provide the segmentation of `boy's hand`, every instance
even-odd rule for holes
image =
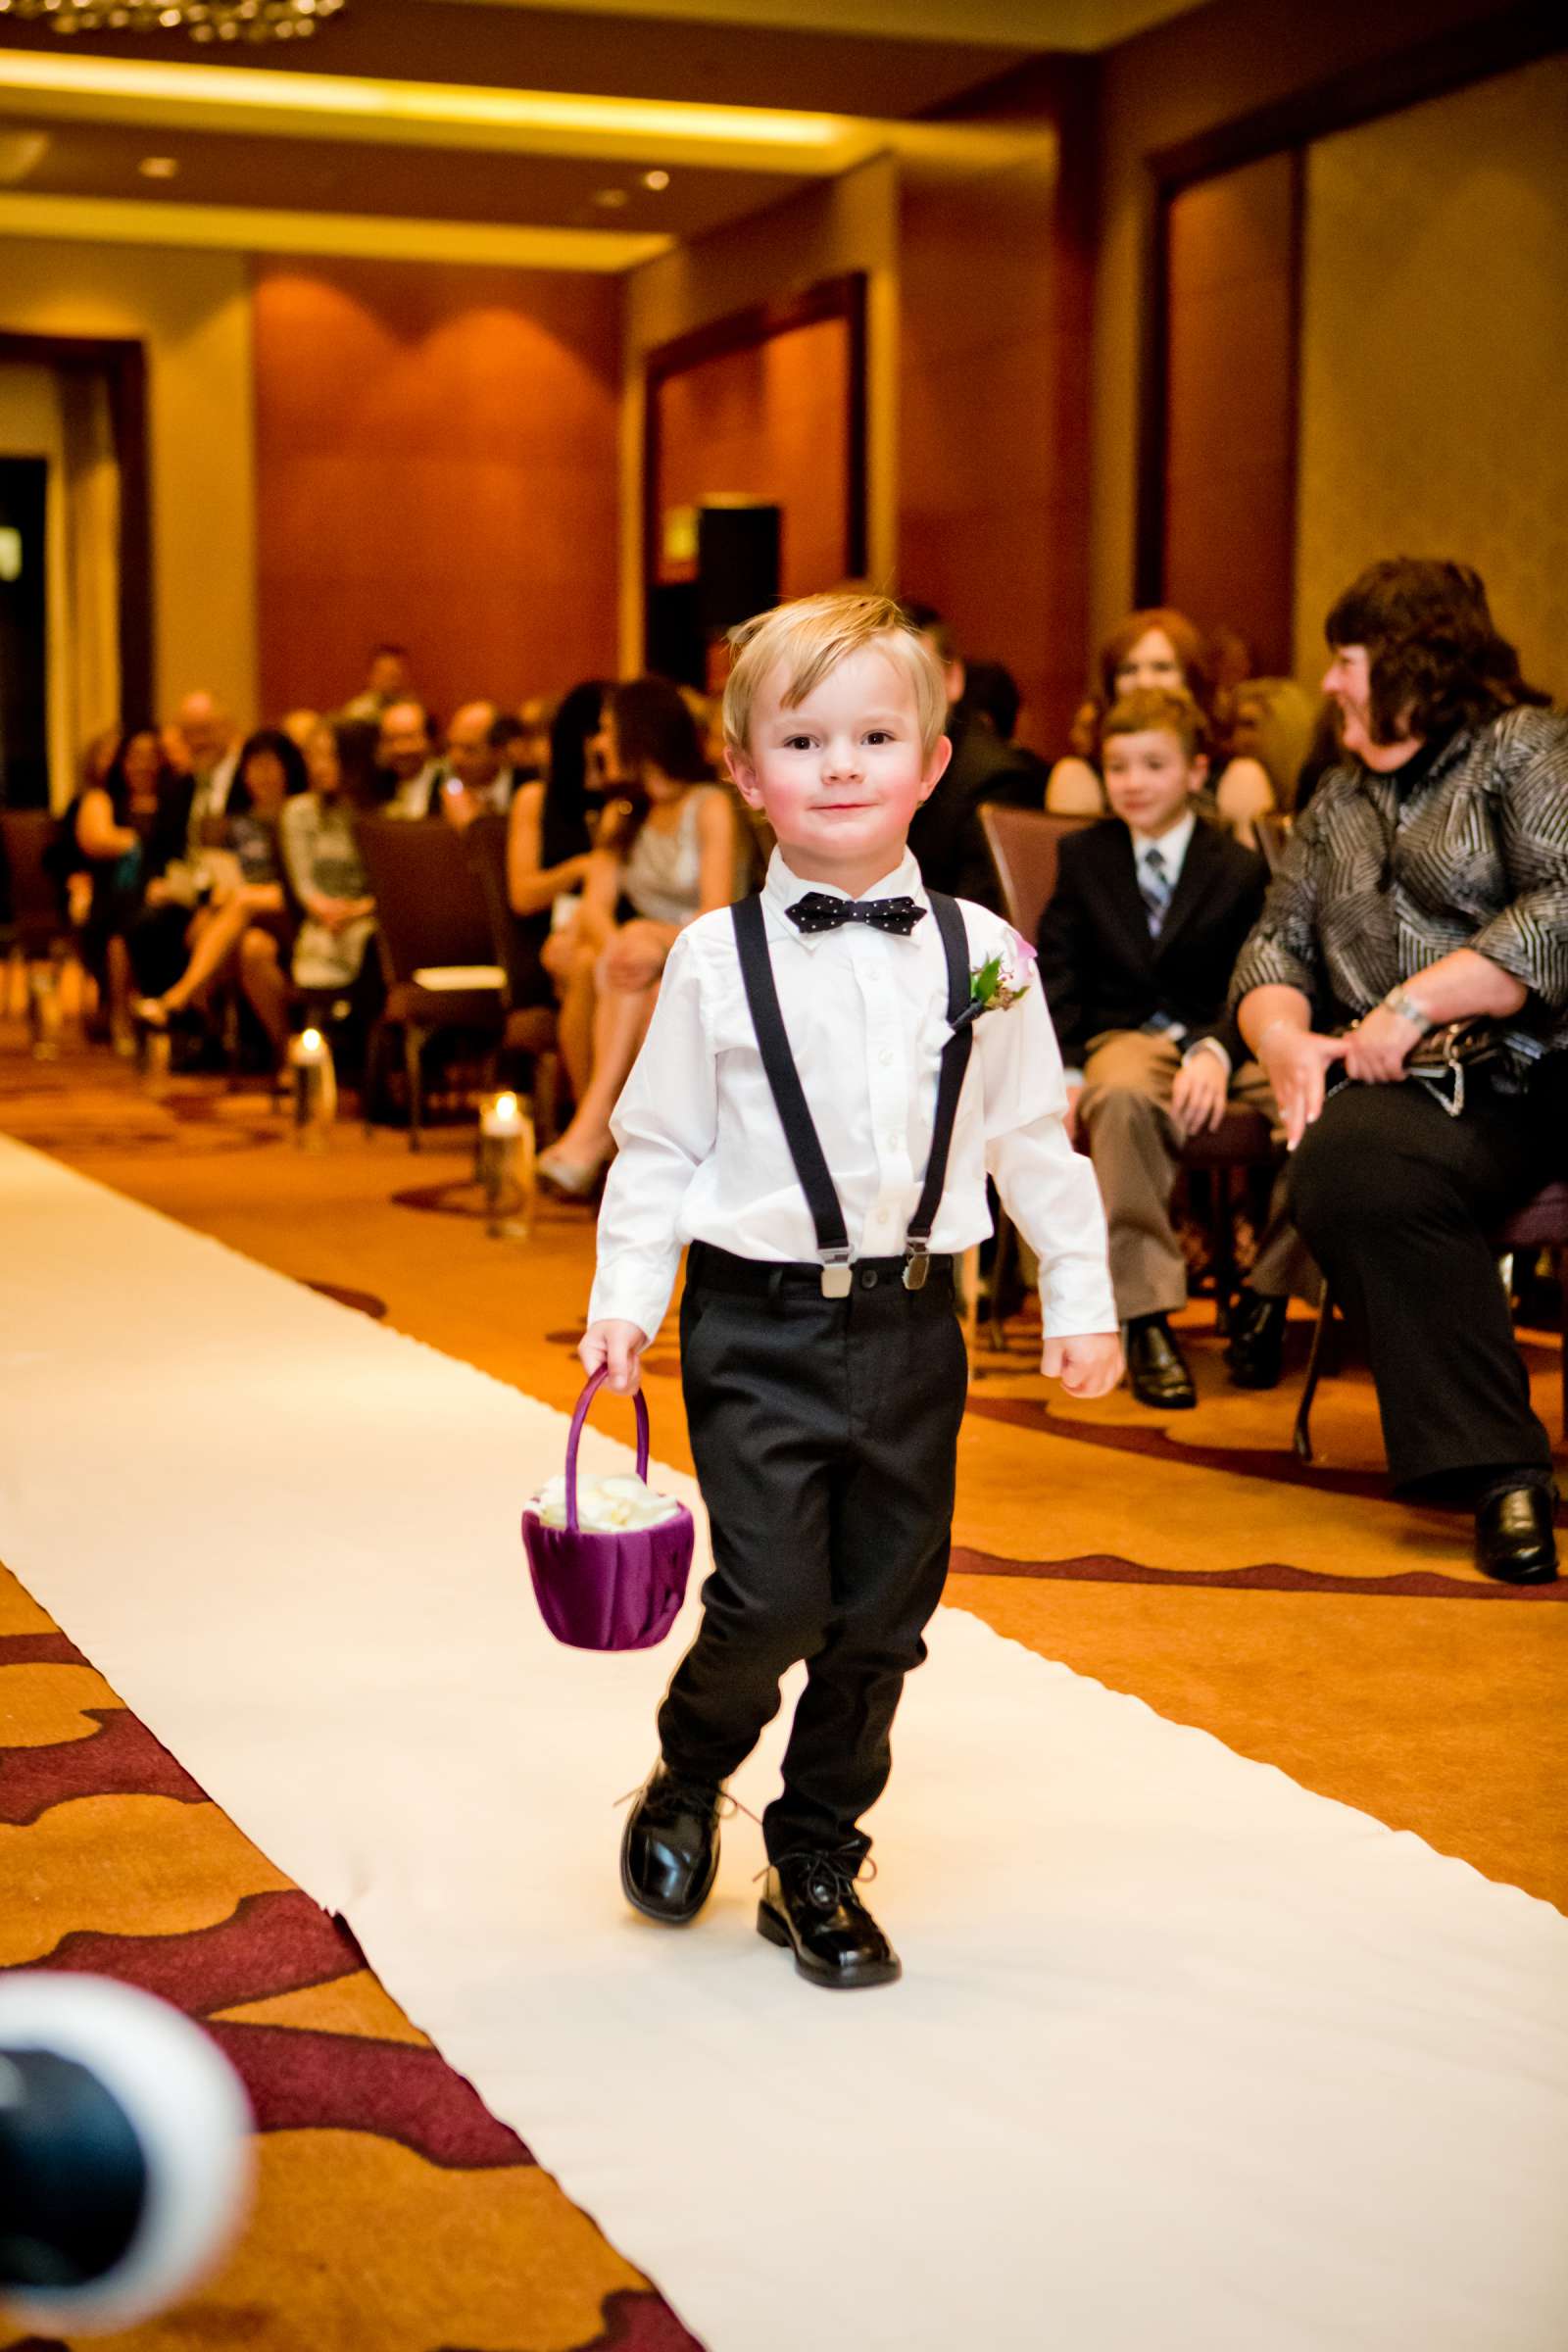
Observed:
[[[1047,1338],[1044,1343],[1041,1368],[1046,1378],[1058,1378],[1068,1395],[1084,1400],[1096,1399],[1111,1391],[1122,1378],[1124,1366],[1119,1337],[1114,1333],[1062,1338]]]
[[[1066,1108],[1062,1118],[1068,1140],[1076,1147],[1080,1133],[1079,1106],[1083,1091],[1083,1084],[1068,1083]]]
[[[1229,1073],[1217,1054],[1200,1049],[1183,1060],[1172,1085],[1171,1115],[1183,1140],[1219,1127],[1225,1114],[1229,1089]]]
[[[640,1385],[640,1357],[649,1344],[648,1335],[638,1326],[624,1319],[603,1319],[589,1326],[578,1348],[579,1359],[589,1376],[606,1365],[610,1374],[606,1386],[616,1394],[635,1395]]]

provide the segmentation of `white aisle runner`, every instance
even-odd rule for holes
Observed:
[[[563,1417],[8,1143],[0,1144],[0,1555],[238,1825],[322,1904],[343,1911],[391,1992],[715,2352],[1559,2352],[1568,2334],[1568,1923],[1553,1910],[1004,1641],[962,1612],[943,1611],[899,1721],[895,1787],[878,1814],[879,1904],[907,1969],[893,1990],[835,1997],[806,1986],[753,1930],[757,1831],[732,1823],[715,1901],[695,1930],[674,1936],[631,1919],[616,1889],[617,1797],[650,1764],[652,1711],[679,1648],[603,1660],[556,1648],[534,1617],[516,1533],[520,1502],[562,1456]],[[770,1790],[777,1737],[737,1785],[755,1810]]]

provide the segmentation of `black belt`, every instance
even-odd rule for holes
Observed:
[[[741,1256],[697,1240],[690,1247],[687,1262],[687,1283],[702,1289],[754,1297],[789,1295],[822,1296],[822,1266],[816,1261],[765,1261]],[[846,1294],[855,1287],[869,1290],[881,1287],[906,1288],[906,1259],[903,1255],[857,1259],[847,1266]],[[951,1283],[955,1261],[951,1254],[928,1255],[924,1261],[929,1275]]]

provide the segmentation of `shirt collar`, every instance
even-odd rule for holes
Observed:
[[[1198,821],[1196,810],[1189,810],[1177,825],[1156,840],[1130,827],[1136,863],[1142,865],[1149,850],[1158,848],[1167,877],[1174,879],[1181,870]]]
[[[770,858],[762,893],[765,906],[777,920],[777,927],[810,949],[836,934],[829,932],[811,937],[802,933],[787,917],[787,908],[813,890],[829,897],[848,899],[852,895],[832,883],[808,881],[792,870],[776,847]],[[907,848],[898,865],[861,895],[864,900],[906,896],[924,908],[929,904],[917,861]]]

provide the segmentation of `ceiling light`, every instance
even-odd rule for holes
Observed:
[[[611,210],[621,209],[628,203],[627,191],[621,187],[611,186],[596,191],[592,202],[604,209]]]
[[[258,42],[305,37],[343,7],[346,0],[0,0],[0,14],[45,19],[62,36],[77,32],[185,30],[198,42],[245,40]]]
[[[646,172],[642,176],[642,185],[653,192],[661,192],[667,188],[670,182],[670,173],[662,169],[656,169]]]
[[[141,175],[152,180],[171,180],[177,175],[179,166],[176,159],[165,156],[153,156],[142,159],[137,169]]]

